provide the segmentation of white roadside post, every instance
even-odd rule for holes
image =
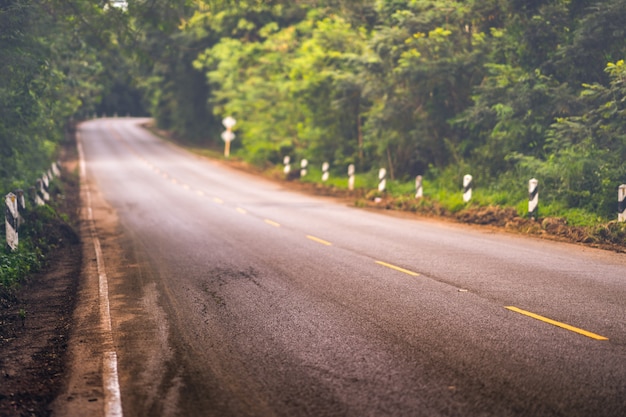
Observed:
[[[290,156],[285,156],[283,159],[284,168],[283,171],[286,176],[288,176],[291,170],[290,160]]]
[[[24,191],[20,189],[16,189],[15,192],[17,199],[18,224],[18,227],[22,225],[24,223],[24,219],[22,215],[26,208],[26,204],[24,195]]]
[[[52,165],[52,171],[55,177],[60,177],[61,175],[61,173],[58,165],[55,161]]]
[[[623,184],[619,186],[618,193],[618,221],[622,222],[626,221],[626,184]]]
[[[538,180],[534,178],[529,180],[528,187],[529,196],[528,209],[528,214],[530,218],[537,219],[538,217],[538,203],[539,199],[538,192]]]
[[[37,179],[36,182],[38,190],[41,195],[42,202],[49,201],[50,197],[48,192],[47,191],[47,186],[43,186],[48,182],[43,179]],[[37,204],[40,205],[42,204]]]
[[[384,192],[386,187],[386,170],[385,168],[381,168],[379,171],[378,178],[379,178],[378,191],[380,192]]]
[[[5,214],[6,242],[12,251],[16,250],[18,246],[19,241],[18,234],[18,214],[17,197],[14,193],[10,193],[5,196],[5,207],[6,205]]]
[[[416,199],[422,198],[423,196],[423,179],[421,175],[417,175],[416,178],[415,185],[416,183],[416,196],[415,194]]]
[[[329,177],[329,164],[328,162],[324,162],[322,166],[322,170],[323,174],[322,175],[322,181],[324,182],[328,181]]]
[[[39,192],[38,190],[39,186],[39,182],[42,180],[37,180],[36,185],[37,186],[29,187],[29,196],[36,205],[39,206],[45,205],[45,203],[41,197]]]
[[[471,200],[472,196],[472,183],[473,177],[469,174],[464,176],[463,181],[463,200],[466,204],[467,203]]]
[[[232,129],[236,123],[236,121],[233,117],[229,116],[224,118],[222,122],[224,126],[227,130],[220,135],[225,143],[224,156],[229,158],[230,152],[230,145],[231,141],[235,138],[235,134],[232,131]]]
[[[301,168],[300,173],[300,177],[302,178],[306,176],[308,171],[307,172],[308,160],[306,159],[302,159],[300,165]]]
[[[354,164],[350,164],[348,167],[348,177],[349,175],[348,182],[348,187],[350,191],[354,190],[355,180],[355,168]]]

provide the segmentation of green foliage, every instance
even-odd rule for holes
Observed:
[[[113,37],[105,31],[115,28],[111,24],[104,31],[102,26],[111,23],[109,14],[91,2],[81,0],[63,1],[9,0],[0,4],[0,114],[0,190],[5,191],[32,184],[42,171],[48,168],[59,142],[64,139],[73,118],[82,116],[93,111],[103,89],[99,78],[104,70],[98,55],[102,55],[113,42]],[[104,47],[105,41],[111,43]]]
[[[374,0],[264,1],[190,0],[130,2],[127,11],[105,7],[86,0],[11,0],[0,5],[0,112],[0,189],[10,189],[32,182],[53,156],[68,120],[97,113],[143,115],[148,109],[159,125],[196,146],[221,149],[221,120],[227,115],[237,118],[232,153],[263,168],[281,164],[282,157],[307,158],[316,166],[325,160],[342,172],[352,162],[360,173],[356,181],[375,186],[377,169],[386,167],[391,193],[404,188],[418,173],[431,182],[447,211],[459,210],[458,191],[463,174],[471,173],[478,185],[474,204],[510,204],[521,209],[526,181],[533,176],[539,179],[545,210],[582,211],[604,218],[614,217],[616,187],[625,181],[624,76],[626,0],[604,0],[594,4],[583,0]]]
[[[40,268],[41,264],[40,256],[34,251],[22,248],[14,253],[4,248],[0,253],[0,288],[12,288],[22,280],[29,273],[36,271]]]

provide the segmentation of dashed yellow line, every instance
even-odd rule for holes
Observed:
[[[225,202],[221,199],[216,197],[212,199],[214,200],[213,201],[219,204],[223,204]]]
[[[380,261],[376,261],[377,264],[396,270],[412,276],[419,276],[419,274],[415,272],[396,266],[385,262]]]
[[[596,334],[561,322],[556,321],[539,315],[528,311],[523,310],[513,306],[505,306],[505,308],[511,311],[519,313],[524,315],[553,325],[588,337],[597,340],[608,340],[608,338]]]
[[[245,209],[238,207],[237,206],[236,211],[239,212],[241,214],[247,214],[247,211]]]
[[[275,227],[280,227],[280,224],[271,220],[267,219],[265,219],[264,222]]]
[[[316,242],[327,246],[331,246],[332,244],[332,243],[322,239],[316,237],[311,235],[307,235],[306,237],[311,240]]]
[[[200,196],[204,196],[205,195],[203,191],[198,190],[197,192],[196,190],[196,194]]]

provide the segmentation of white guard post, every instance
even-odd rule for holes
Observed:
[[[289,174],[291,170],[290,161],[290,156],[285,156],[283,160],[284,168],[284,174],[287,175]]]
[[[300,176],[301,178],[306,176],[308,171],[307,172],[308,160],[306,159],[302,159],[300,165],[301,169],[300,172]]]
[[[385,168],[381,168],[379,171],[379,176],[378,174],[379,179],[378,190],[380,192],[384,192],[386,187],[386,170]]]
[[[6,207],[5,212],[6,241],[7,244],[11,249],[13,251],[17,249],[19,241],[18,234],[18,208],[17,197],[14,193],[10,193],[5,196],[5,203]]]
[[[464,176],[463,181],[463,200],[466,204],[467,203],[471,200],[472,196],[472,183],[473,179],[471,175],[469,175],[469,174]]]
[[[416,178],[415,185],[416,183],[416,193],[415,197],[418,199],[423,197],[423,178],[421,175],[417,175]]]
[[[619,186],[618,193],[618,221],[622,222],[626,221],[626,184],[623,184]]]
[[[354,190],[355,180],[355,165],[351,163],[348,167],[348,177],[349,175],[348,182],[348,187],[350,191]]]
[[[539,199],[538,192],[538,180],[534,178],[529,180],[528,187],[529,196],[528,209],[528,214],[530,218],[537,219],[538,217],[538,203]]]
[[[329,164],[328,162],[324,162],[322,166],[322,181],[324,182],[328,181],[329,177]]]

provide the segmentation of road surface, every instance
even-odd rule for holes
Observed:
[[[115,353],[120,406],[124,416],[626,416],[626,255],[426,220],[401,218],[360,210],[331,200],[294,193],[277,184],[189,154],[160,140],[138,126],[142,119],[99,119],[80,124],[79,133],[93,199],[106,201],[107,210],[93,209],[107,273],[110,314],[111,351]]]

